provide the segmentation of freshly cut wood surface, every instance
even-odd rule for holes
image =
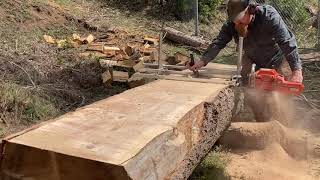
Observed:
[[[198,83],[161,80],[126,92],[121,94],[85,107],[74,112],[66,114],[55,121],[32,131],[10,140],[10,142],[29,146],[70,155],[104,162],[114,164],[120,164],[135,156],[143,147],[159,135],[173,128],[187,112],[204,101],[210,96],[217,94],[226,85],[219,85]]]

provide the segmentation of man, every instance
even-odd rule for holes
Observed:
[[[216,57],[221,50],[234,38],[237,44],[239,39],[239,36],[244,37],[244,53],[242,65],[242,70],[241,74],[243,79],[243,83],[247,85],[248,79],[248,75],[251,70],[251,66],[254,62],[257,66],[257,69],[262,68],[274,68],[281,73],[281,68],[287,63],[290,67],[292,73],[289,75],[288,80],[296,82],[302,82],[303,80],[301,63],[298,52],[297,43],[295,37],[287,27],[280,15],[272,6],[266,5],[260,6],[249,4],[249,0],[229,0],[227,7],[228,21],[223,26],[217,38],[210,45],[200,60],[193,66],[188,68],[191,70],[195,70],[199,69],[207,64]]]

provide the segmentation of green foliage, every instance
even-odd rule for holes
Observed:
[[[193,16],[194,18],[193,7],[193,0],[177,0],[172,2],[174,2],[174,9],[172,9],[172,10],[178,19],[183,20],[190,20]]]
[[[205,159],[199,164],[190,178],[190,180],[227,180],[231,179],[225,174],[225,169],[230,160],[227,156],[227,153],[223,151],[221,146],[217,146],[213,151],[209,153]]]
[[[223,0],[199,0],[199,8],[200,18],[203,19],[210,18],[214,17],[217,12],[218,7],[222,4]]]
[[[175,9],[173,9],[173,10],[178,18],[183,20],[190,19],[194,17],[194,14],[195,0],[176,0],[174,5]],[[208,19],[209,19],[215,16],[217,9],[221,4],[224,1],[222,0],[199,0],[199,12],[200,18],[201,20]]]
[[[292,27],[296,27],[298,25],[304,25],[308,22],[309,16],[305,9],[305,5],[306,1],[304,0],[270,0],[269,3],[271,5],[275,7],[281,15],[287,24]]]

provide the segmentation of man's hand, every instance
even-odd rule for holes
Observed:
[[[187,67],[189,70],[194,71],[198,70],[203,67],[204,67],[206,63],[204,61],[200,60],[201,61],[196,61],[194,65],[192,66],[190,66],[190,61],[188,64],[187,62]]]
[[[295,82],[302,83],[303,79],[302,70],[294,70],[296,71],[292,71],[292,75],[290,79],[290,81]]]

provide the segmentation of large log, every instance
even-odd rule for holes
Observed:
[[[114,179],[156,180],[169,179],[186,179],[200,161],[210,150],[216,141],[229,124],[234,104],[234,91],[224,84],[163,80],[159,80],[152,83],[129,90],[123,93],[87,106],[65,115],[57,119],[5,139],[3,142],[0,179],[7,180],[20,179],[45,180],[71,180]]]
[[[176,30],[172,28],[166,27],[164,30],[166,34],[166,38],[174,42],[190,46],[195,47],[203,47],[207,45],[209,43],[204,40],[198,37],[188,35],[180,31]]]

